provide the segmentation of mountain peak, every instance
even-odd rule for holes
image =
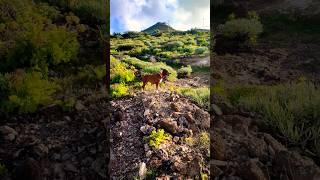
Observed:
[[[153,33],[157,30],[159,30],[161,32],[168,32],[177,31],[174,29],[165,22],[158,22],[148,28],[142,31],[142,32],[149,33]]]

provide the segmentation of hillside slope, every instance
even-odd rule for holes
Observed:
[[[174,29],[164,22],[159,22],[157,23],[142,31],[142,32],[149,33],[153,33],[158,30],[158,31],[163,32],[172,32],[177,30]]]

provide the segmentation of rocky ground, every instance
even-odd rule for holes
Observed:
[[[135,96],[111,101],[112,108],[111,131],[111,160],[110,165],[111,179],[131,179],[134,177],[144,177],[147,171],[153,170],[155,177],[160,177],[164,178],[173,177],[189,177],[193,178],[200,175],[200,172],[209,174],[208,160],[209,156],[209,152],[205,152],[198,148],[189,144],[184,141],[184,137],[194,137],[202,131],[208,131],[210,126],[210,120],[209,113],[200,108],[194,104],[188,99],[177,94],[167,91],[163,89],[159,92],[151,91],[137,92]],[[171,140],[161,144],[158,149],[151,148],[144,140],[152,131],[160,128],[171,134]]]
[[[319,52],[320,46],[316,44],[293,44],[286,47],[273,47],[276,46],[270,43],[260,44],[258,48],[249,53],[245,53],[218,55],[213,56],[212,66],[213,70],[213,80],[223,79],[226,84],[233,84],[237,83],[246,84],[273,84],[287,82],[292,80],[296,80],[302,77],[318,82],[320,81],[320,72],[318,71],[320,67],[320,54]]]
[[[0,123],[1,144],[0,151],[0,162],[5,165],[9,173],[4,179],[48,180],[55,179],[59,180],[74,179],[107,179],[107,166],[108,152],[107,131],[106,131],[108,120],[108,100],[99,100],[98,102],[87,104],[77,101],[74,111],[68,112],[64,112],[57,106],[50,107],[40,110],[36,114],[2,116]]]
[[[210,164],[212,179],[254,179],[258,180],[269,179],[320,179],[320,170],[318,165],[309,157],[303,156],[299,149],[294,149],[286,147],[286,145],[276,133],[269,130],[262,122],[262,117],[258,114],[248,111],[241,107],[234,107],[221,97],[217,95],[213,95],[211,109],[213,113],[213,122],[211,125],[211,146],[212,158]],[[319,52],[320,46],[313,44],[296,44],[289,47],[282,47],[274,48],[274,44],[262,45],[252,52],[235,54],[215,55],[212,68],[212,80],[213,84],[222,79],[227,87],[234,84],[245,84],[268,85],[292,81],[304,77],[317,83],[319,83],[320,78],[319,69],[320,56]]]
[[[214,111],[216,115],[213,119],[213,128],[211,133],[212,159],[210,163],[212,176],[217,179],[254,179],[258,180],[271,179],[316,179],[320,178],[320,168],[314,163],[312,159],[302,156],[299,152],[291,149],[287,149],[285,145],[280,143],[275,135],[267,133],[263,127],[262,121],[258,114],[252,113],[240,108],[236,108],[225,102],[216,99],[215,103],[218,104]]]

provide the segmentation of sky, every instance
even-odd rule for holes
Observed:
[[[111,33],[117,32],[134,31],[141,31],[149,27],[158,22],[166,22],[172,27],[177,30],[188,30],[192,28],[201,28],[210,29],[210,0],[110,0],[110,29]]]

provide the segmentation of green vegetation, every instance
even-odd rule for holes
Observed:
[[[196,103],[200,106],[208,110],[209,108],[210,92],[209,88],[205,87],[197,88],[192,88],[188,87],[186,88],[182,87],[177,89],[177,92],[192,99]]]
[[[201,132],[199,135],[199,137],[198,141],[200,148],[207,150],[211,149],[210,148],[210,137],[209,133],[205,132]]]
[[[128,65],[120,61],[112,56],[110,58],[110,77],[111,83],[124,83],[133,81],[135,78],[134,69],[129,69]]]
[[[186,66],[187,67],[182,66],[178,71],[178,76],[179,78],[190,77],[191,73],[192,73],[192,69],[190,65]]]
[[[27,112],[33,112],[37,109],[39,105],[46,105],[53,102],[52,95],[58,90],[59,86],[53,82],[47,80],[42,78],[42,74],[39,72],[34,72],[36,71],[26,73],[23,71],[18,71],[9,74],[5,74],[4,78],[1,78],[7,82],[7,88],[5,85],[1,87],[6,89],[7,95],[2,94],[1,107],[9,112],[13,111],[17,109],[22,113]]]
[[[163,129],[159,129],[157,130],[153,130],[149,136],[145,138],[148,142],[148,144],[151,148],[155,148],[155,149],[159,148],[160,144],[164,143],[166,141],[171,139],[171,138],[170,134],[166,133]]]
[[[111,39],[111,55],[127,55],[141,59],[146,55],[152,55],[160,57],[164,59],[172,59],[195,55],[203,55],[201,56],[209,55],[209,32],[200,32],[186,31],[188,32],[170,33],[165,32],[157,35],[152,35],[144,33],[135,32],[133,36],[127,33],[120,36],[116,34]],[[129,37],[124,38],[124,35]]]
[[[61,105],[63,108],[71,110],[77,95],[70,96],[68,93],[77,91],[76,88],[82,88],[84,84],[93,91],[102,84],[102,80],[106,76],[106,72],[104,63],[99,55],[87,53],[89,49],[84,44],[93,37],[87,36],[87,31],[100,26],[106,23],[103,13],[106,6],[102,0],[95,0],[91,1],[77,0],[70,1],[62,0],[55,1],[47,0],[2,0],[0,3],[0,60],[0,90],[1,88],[0,99],[1,111],[22,113],[35,112],[39,107],[54,104]],[[100,50],[103,48],[99,42],[95,49]]]
[[[298,82],[300,83],[295,83],[272,86],[259,86],[261,87],[252,86],[238,87],[230,91],[230,100],[237,104],[243,105],[253,111],[261,113],[268,124],[284,136],[293,144],[309,148],[319,156],[320,156],[318,142],[320,129],[319,123],[320,115],[319,111],[320,107],[320,89],[313,84],[308,82]]]
[[[6,174],[7,176],[8,170],[5,165],[4,165],[0,163],[0,177],[2,177],[3,178]]]
[[[170,74],[168,78],[169,81],[173,81],[175,80],[177,76],[177,72],[171,67],[162,62],[157,63],[153,63],[140,60],[136,58],[128,57],[130,58],[125,58],[123,61],[127,63],[136,67],[136,68],[141,69],[142,74],[148,74],[159,73],[161,69],[166,69]]]
[[[77,75],[79,79],[80,79],[82,83],[89,84],[96,84],[97,82],[101,82],[104,80],[102,79],[106,77],[106,66],[104,65],[100,65],[96,66],[87,64],[87,65],[83,66],[85,67],[80,68],[78,75]]]
[[[249,45],[255,45],[257,41],[258,35],[262,33],[263,31],[263,27],[257,16],[252,15],[248,17],[250,18],[244,18],[232,19],[228,21],[224,24],[219,26],[218,28],[218,32],[222,33],[226,38],[234,39],[239,38],[245,38],[246,43]]]
[[[117,98],[118,98],[129,94],[128,93],[129,88],[123,83],[117,83],[112,85],[111,86],[111,96]]]

